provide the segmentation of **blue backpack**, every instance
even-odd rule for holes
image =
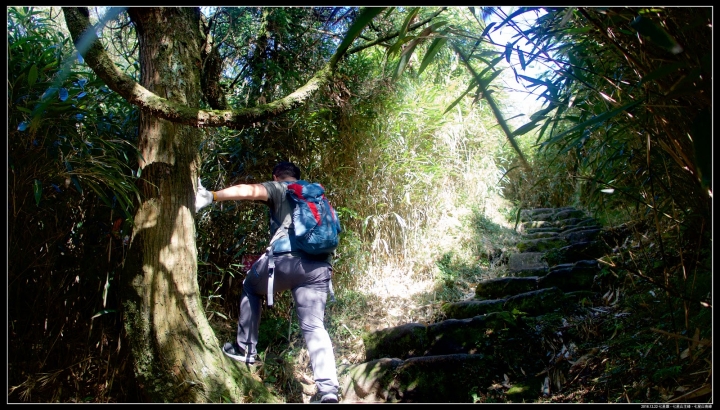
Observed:
[[[288,184],[286,194],[294,208],[292,215],[292,221],[288,231],[291,248],[301,250],[312,255],[320,255],[332,253],[337,248],[339,241],[339,234],[342,230],[336,213],[324,194],[326,189],[320,184],[299,180]]]
[[[321,184],[299,180],[287,183],[286,194],[293,207],[292,215],[288,227],[286,221],[277,229],[267,249],[268,261],[268,280],[267,307],[273,307],[274,275],[274,260],[273,243],[280,238],[287,235],[290,243],[290,249],[303,251],[308,254],[320,256],[332,253],[338,246],[341,228],[337,214],[324,195],[325,190]],[[329,288],[330,298],[334,301],[334,293],[331,282]]]

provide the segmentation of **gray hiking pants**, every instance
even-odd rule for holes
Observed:
[[[331,265],[324,261],[314,261],[286,254],[274,256],[274,292],[291,291],[295,304],[300,326],[308,351],[314,375],[314,379],[319,392],[337,394],[339,385],[337,377],[334,354],[330,338],[324,326],[324,314],[332,270]],[[237,343],[249,354],[257,354],[256,350],[262,306],[262,296],[267,295],[268,283],[267,255],[263,255],[253,266],[243,283],[237,334]]]

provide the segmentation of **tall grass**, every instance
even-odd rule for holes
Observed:
[[[433,320],[442,301],[463,296],[483,272],[478,255],[489,254],[501,244],[478,241],[474,222],[480,217],[501,226],[507,226],[508,222],[502,211],[512,206],[503,197],[499,182],[504,172],[497,159],[508,152],[502,132],[494,127],[491,113],[478,105],[463,102],[443,116],[444,111],[466,87],[459,79],[447,78],[443,84],[420,84],[408,78],[396,85],[381,104],[380,113],[369,123],[356,117],[348,124],[355,132],[347,134],[346,142],[354,141],[355,160],[336,182],[346,231],[335,269],[337,273],[336,286],[340,302],[333,312],[336,317],[348,316],[355,319],[342,321],[342,328],[350,328],[355,336],[364,331],[411,322],[428,322]],[[453,263],[473,267],[465,278],[454,277],[448,282],[443,265],[450,258]],[[344,305],[343,300],[346,295],[364,299],[366,314],[356,315],[357,304]],[[457,290],[448,294],[446,285]]]

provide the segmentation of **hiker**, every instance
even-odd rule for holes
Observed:
[[[272,256],[275,268],[269,283],[276,293],[291,290],[302,333],[308,350],[320,402],[337,403],[339,386],[332,343],[324,326],[324,313],[327,295],[332,292],[331,276],[332,272],[331,254],[315,256],[291,248],[288,236],[276,238],[277,234],[291,217],[293,207],[286,195],[287,182],[300,181],[300,169],[292,162],[281,162],[275,166],[272,172],[273,180],[257,184],[238,184],[219,191],[208,191],[199,183],[195,204],[196,212],[213,202],[236,200],[261,201],[269,207]],[[262,305],[262,296],[267,296],[270,306],[273,291],[268,292],[268,253],[255,262],[243,283],[236,341],[225,343],[222,349],[225,355],[237,361],[253,364],[255,359]]]

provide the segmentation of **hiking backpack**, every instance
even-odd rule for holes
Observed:
[[[337,248],[339,240],[338,236],[342,230],[335,210],[325,196],[325,188],[317,182],[298,181],[286,182],[288,188],[285,193],[293,207],[291,218],[287,218],[275,232],[267,249],[268,265],[268,280],[267,307],[273,307],[273,274],[275,270],[273,243],[277,240],[286,235],[290,241],[290,248],[294,250],[301,250],[311,255],[326,255],[333,252]],[[329,292],[331,301],[335,301],[335,292],[333,292],[331,280]]]
[[[338,246],[341,229],[340,223],[335,211],[325,196],[325,189],[321,184],[298,180],[288,184],[286,194],[293,207],[292,220],[288,233],[292,249],[298,249],[312,255],[320,255],[332,253]]]
[[[338,246],[341,227],[336,213],[324,194],[324,187],[318,183],[312,183],[302,180],[286,182],[287,188],[286,195],[293,208],[292,214],[289,226],[284,223],[276,231],[267,249],[268,263],[268,280],[267,307],[273,307],[274,262],[273,243],[285,234],[289,237],[291,250],[301,250],[311,255],[324,255],[332,253]],[[331,280],[329,286],[329,293],[332,301],[335,301]]]

